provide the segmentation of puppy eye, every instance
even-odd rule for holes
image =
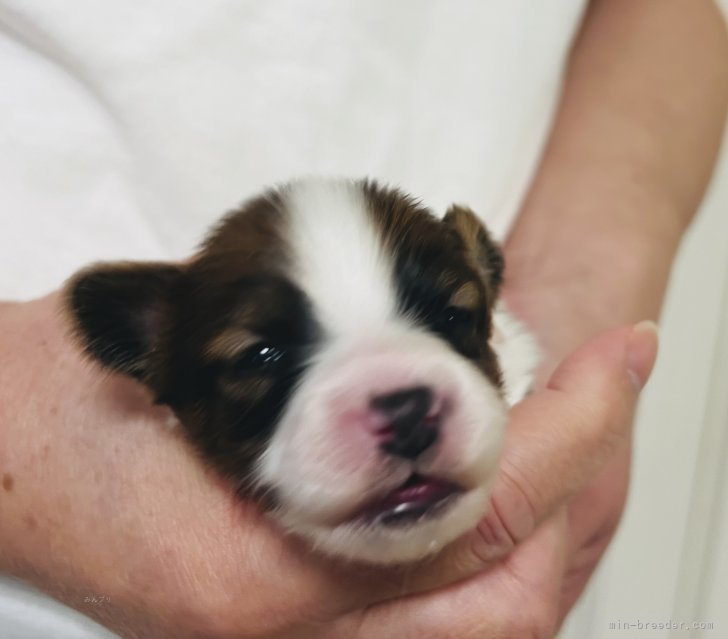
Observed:
[[[475,316],[474,311],[460,307],[454,306],[448,306],[441,312],[437,318],[437,322],[438,328],[447,332],[459,329],[471,325]]]
[[[275,372],[285,359],[286,351],[270,343],[264,342],[260,342],[245,350],[232,364],[232,368],[231,372],[236,376],[246,376],[260,374],[267,374]]]

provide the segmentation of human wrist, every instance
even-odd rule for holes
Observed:
[[[642,193],[627,197],[591,200],[575,188],[569,196],[542,198],[526,203],[517,223],[504,246],[506,265],[504,296],[510,309],[536,332],[548,356],[561,357],[582,341],[602,329],[658,317],[672,263],[684,230],[683,219],[663,197]]]
[[[657,186],[628,185],[620,175],[605,176],[598,180],[590,180],[588,175],[571,172],[575,183],[563,183],[564,175],[572,171],[570,165],[561,165],[538,177],[531,194],[524,203],[514,226],[504,243],[509,277],[515,285],[525,279],[530,280],[567,273],[573,277],[573,265],[599,267],[599,259],[614,258],[617,248],[628,245],[616,255],[620,258],[640,256],[635,249],[640,249],[651,255],[656,251],[674,253],[688,225],[686,213]],[[616,265],[629,264],[628,260],[619,259]]]

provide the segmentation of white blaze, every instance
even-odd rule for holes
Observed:
[[[395,321],[396,298],[392,258],[383,247],[368,210],[364,195],[358,185],[344,181],[317,180],[294,183],[286,195],[286,204],[290,215],[289,222],[290,244],[294,260],[292,274],[293,279],[308,296],[314,307],[314,314],[332,337],[381,329],[389,321]]]

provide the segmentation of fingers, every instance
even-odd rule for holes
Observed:
[[[657,335],[652,323],[608,331],[592,339],[564,361],[552,376],[547,388],[527,398],[513,409],[502,459],[491,498],[491,509],[476,531],[453,544],[428,563],[408,569],[406,582],[392,579],[400,594],[423,591],[463,579],[481,570],[484,565],[508,553],[517,544],[529,536],[541,521],[594,479],[616,450],[630,437],[632,417],[640,389],[650,374],[657,353]],[[391,595],[386,588],[377,590],[382,599]]]
[[[560,615],[562,620],[580,595],[616,530],[624,507],[629,483],[631,452],[631,441],[629,437],[589,485],[581,490],[568,504],[569,535],[568,562],[562,590],[562,600],[560,606]],[[650,339],[631,345],[639,350],[631,359],[637,385],[641,387],[649,374],[649,366],[654,360],[652,349],[653,343]],[[654,325],[644,324],[638,330],[654,331]]]
[[[597,476],[569,502],[568,511],[569,535],[568,560],[561,593],[560,618],[564,618],[580,595],[616,530],[624,508],[629,481],[632,446],[631,438],[628,438]],[[631,364],[635,370],[635,380],[638,386],[643,385],[650,371],[649,366],[654,361],[653,342],[648,339],[631,345],[637,349],[637,355],[631,357]],[[642,330],[653,331],[655,327],[649,323],[638,326],[637,333]]]
[[[491,568],[467,581],[421,595],[382,603],[371,607],[355,619],[346,619],[326,638],[355,637],[359,639],[419,639],[423,637],[477,637],[481,639],[513,637],[552,637],[557,620],[558,600],[563,572],[566,540],[564,516],[556,516],[545,522],[513,553]]]
[[[657,351],[657,336],[654,324],[645,323],[604,332],[588,342],[563,362],[552,376],[545,391],[535,394],[514,408],[499,473],[493,493],[491,514],[485,523],[485,530],[503,530],[507,535],[505,542],[516,542],[526,537],[537,523],[594,479],[617,450],[630,438],[632,419],[639,393],[653,367]],[[487,553],[498,555],[503,549],[492,539]],[[503,534],[497,537],[503,543]]]
[[[631,442],[627,442],[608,463],[595,480],[586,488],[580,491],[568,504],[568,537],[569,543],[567,551],[568,560],[562,590],[561,610],[560,615],[562,621],[580,595],[617,529],[624,508],[629,484],[631,455]]]

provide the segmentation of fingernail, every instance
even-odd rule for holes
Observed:
[[[650,320],[645,320],[634,325],[628,341],[626,358],[628,371],[636,390],[641,390],[645,385],[653,369],[657,354],[659,329],[657,324]]]

